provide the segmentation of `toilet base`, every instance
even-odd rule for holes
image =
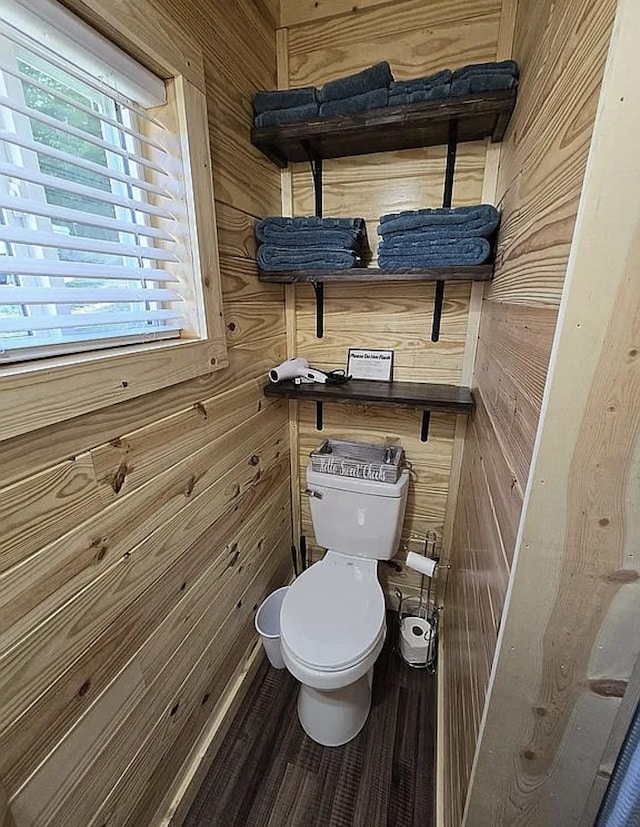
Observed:
[[[297,707],[299,720],[304,730],[310,738],[323,746],[334,747],[344,745],[353,739],[361,731],[367,719],[371,704],[371,691],[373,672],[373,666],[365,675],[353,683],[343,688],[330,691],[324,691],[302,684],[299,691]]]

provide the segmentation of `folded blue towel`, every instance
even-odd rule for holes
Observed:
[[[330,117],[334,115],[356,113],[373,109],[386,107],[388,104],[388,89],[378,89],[348,98],[329,101],[320,105],[320,117]]]
[[[482,75],[472,75],[462,78],[456,79],[452,81],[450,95],[454,97],[485,92],[511,89],[517,86],[518,81],[514,76],[506,74],[494,73],[490,73]]]
[[[268,227],[280,228],[311,229],[352,229],[362,232],[365,228],[365,220],[361,218],[328,217],[310,216],[287,217],[281,216],[270,216],[258,221],[255,228],[256,235],[259,240],[267,240],[261,236]]]
[[[264,234],[262,242],[280,247],[286,247],[292,250],[303,249],[307,247],[319,247],[334,250],[357,250],[362,241],[362,235],[352,230],[329,230],[319,229],[315,230],[310,228],[295,230],[269,228]]]
[[[481,74],[483,75],[492,73],[507,74],[517,78],[519,75],[519,68],[517,62],[512,60],[507,60],[499,62],[490,62],[466,65],[458,69],[453,72],[453,78],[456,79]]]
[[[281,247],[263,244],[258,250],[257,257],[258,267],[265,271],[295,270],[332,269],[348,269],[353,267],[358,263],[358,259],[352,251],[308,247],[296,250],[289,247]]]
[[[316,247],[327,247],[331,249],[358,249],[366,238],[366,228],[364,219],[304,217],[289,218],[285,217],[269,217],[257,222],[255,229],[255,234],[258,241],[284,247],[302,248],[307,246]]]
[[[409,246],[404,251],[394,248],[388,249],[383,241],[378,252],[378,264],[383,269],[460,265],[480,265],[488,259],[491,249],[489,242],[483,238],[439,240],[428,243],[422,243]]]
[[[260,127],[283,125],[303,121],[317,117],[319,113],[319,105],[316,103],[301,106],[278,110],[267,111],[260,114],[255,117],[255,126]]]
[[[255,93],[253,100],[254,113],[258,115],[264,112],[291,108],[295,108],[318,102],[318,90],[314,87],[304,87],[295,89],[266,91],[259,91]]]
[[[394,234],[402,234],[418,230],[422,235],[434,237],[462,238],[472,236],[480,236],[487,237],[494,232],[500,222],[500,214],[494,206],[486,204],[453,208],[426,209],[382,215],[377,231],[385,240]]]
[[[325,84],[319,92],[321,101],[325,102],[354,97],[376,89],[387,89],[393,80],[389,64],[385,61],[368,68],[360,72]]]
[[[442,243],[452,243],[470,238],[485,238],[485,236],[477,235],[474,233],[464,233],[459,231],[452,234],[444,227],[417,230],[407,233],[394,233],[384,236],[381,242],[387,252],[396,251],[402,252],[404,250],[412,247],[429,246]]]
[[[484,238],[473,236],[465,238],[425,238],[416,234],[401,246],[391,243],[386,238],[380,243],[378,253],[386,255],[393,255],[397,257],[414,256],[420,253],[440,250],[444,251],[461,249],[469,247],[486,249],[490,249],[490,242]]]
[[[392,82],[389,89],[390,95],[403,94],[410,94],[414,92],[423,91],[430,88],[450,83],[452,78],[452,70],[446,69],[428,76],[402,81],[396,81]]]
[[[451,84],[446,83],[439,85],[407,93],[397,93],[389,95],[389,106],[401,105],[426,101],[442,99],[449,97],[451,92]]]

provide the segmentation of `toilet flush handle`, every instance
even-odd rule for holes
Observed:
[[[323,498],[323,494],[321,492],[312,490],[308,488],[304,490],[306,494],[310,497],[321,499]]]

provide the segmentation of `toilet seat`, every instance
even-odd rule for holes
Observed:
[[[335,672],[348,669],[366,659],[373,650],[380,646],[386,631],[384,598],[377,576],[377,561],[350,557],[329,551],[323,560],[313,565],[296,579],[287,592],[281,611],[281,636],[283,648],[302,665],[318,672]]]

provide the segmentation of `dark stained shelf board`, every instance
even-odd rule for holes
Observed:
[[[490,136],[493,142],[501,141],[514,108],[516,99],[516,90],[506,90],[370,110],[361,113],[321,118],[280,126],[254,127],[251,132],[251,142],[279,167],[286,167],[288,162],[302,162],[309,159],[309,154],[318,159],[343,157],[447,144],[450,121],[457,120],[457,142],[477,141]]]
[[[285,284],[304,283],[339,282],[347,283],[360,282],[439,281],[490,281],[493,276],[493,265],[479,265],[474,266],[456,266],[386,270],[373,267],[332,270],[300,270],[271,272],[259,271],[259,281],[266,283],[281,283]]]
[[[452,385],[390,381],[352,380],[339,385],[314,383],[297,385],[292,382],[270,383],[264,387],[264,395],[271,397],[283,397],[301,401],[354,403],[411,408],[459,414],[473,413],[474,401],[470,388]]]

